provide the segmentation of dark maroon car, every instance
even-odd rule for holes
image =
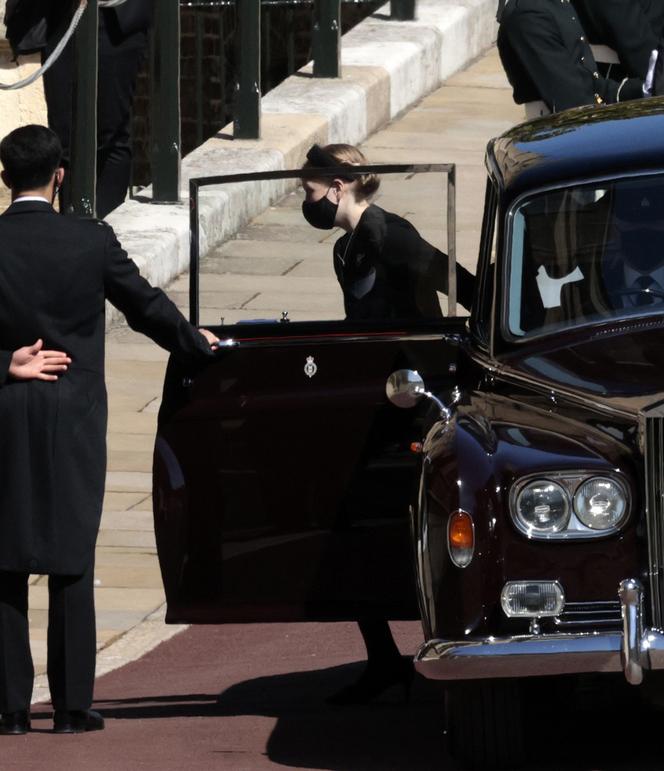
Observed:
[[[170,362],[155,455],[155,521],[170,622],[217,623],[232,621],[352,619],[368,605],[395,619],[421,616],[426,642],[414,659],[421,675],[448,682],[447,723],[451,749],[464,765],[475,768],[510,767],[523,757],[523,681],[541,675],[623,672],[628,683],[640,685],[645,671],[664,668],[664,187],[664,106],[659,99],[605,108],[582,108],[520,126],[490,143],[486,157],[488,173],[475,303],[470,317],[384,325],[335,322],[240,325],[215,330],[232,343],[203,372],[187,372]]]

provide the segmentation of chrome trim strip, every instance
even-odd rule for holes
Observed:
[[[664,570],[664,505],[662,483],[664,476],[664,405],[659,404],[643,412],[640,416],[644,441],[645,493],[645,504],[648,546],[649,570],[652,623],[658,629],[662,628],[663,620],[662,598],[664,593]]]
[[[620,672],[621,666],[622,633],[603,634],[587,633],[588,634],[525,635],[521,637],[490,638],[460,641],[432,640],[422,645],[415,658],[415,669],[426,678],[438,680],[454,680],[522,677],[599,671],[604,672]],[[664,646],[664,634],[660,643]]]
[[[621,583],[618,592],[621,602],[624,631],[527,635],[499,638],[489,637],[454,641],[439,639],[426,641],[415,656],[415,669],[427,678],[439,680],[456,680],[565,674],[589,672],[614,672],[623,671],[628,682],[635,685],[641,682],[644,669],[664,669],[664,632],[654,629],[644,629],[642,620],[643,588],[637,579],[627,579]]]
[[[346,334],[342,332],[335,335],[315,335],[298,337],[294,336],[270,336],[250,338],[233,338],[233,345],[245,348],[280,346],[330,345],[340,343],[406,342],[438,341],[458,344],[458,332],[441,332],[395,335],[363,333]]]

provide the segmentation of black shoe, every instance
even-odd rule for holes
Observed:
[[[0,716],[0,735],[21,735],[27,733],[31,727],[29,714],[28,710],[21,710],[21,711],[2,713]]]
[[[411,660],[400,659],[392,665],[383,666],[368,664],[365,670],[355,683],[350,684],[326,699],[327,704],[339,706],[366,704],[389,692],[396,696],[398,701],[407,702],[410,696],[410,691],[414,674],[414,668]]]
[[[104,719],[98,712],[91,710],[75,710],[71,711],[61,710],[56,710],[54,714],[54,725],[53,729],[54,733],[65,734],[80,733],[104,729]]]

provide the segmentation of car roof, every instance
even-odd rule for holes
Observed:
[[[630,173],[664,171],[664,98],[651,98],[602,107],[593,106],[577,108],[519,125],[489,143],[486,156],[486,163],[489,173],[498,186],[503,203],[508,203],[519,195],[532,189],[553,186],[605,176],[610,177]]]

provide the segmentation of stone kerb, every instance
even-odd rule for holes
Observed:
[[[181,204],[154,206],[137,200],[127,202],[108,217],[123,244],[148,279],[162,287],[189,266],[189,240],[188,180],[193,177],[294,168],[300,165],[312,143],[345,142],[357,144],[481,54],[496,38],[495,0],[418,0],[416,22],[388,21],[389,5],[358,25],[342,39],[342,77],[338,79],[312,79],[310,63],[267,94],[262,101],[262,140],[234,140],[229,125],[182,160]],[[280,198],[288,188],[284,181],[255,185],[236,185],[202,190],[200,200],[200,232],[201,254],[232,236],[237,230]],[[107,318],[110,324],[116,316],[112,310]]]

